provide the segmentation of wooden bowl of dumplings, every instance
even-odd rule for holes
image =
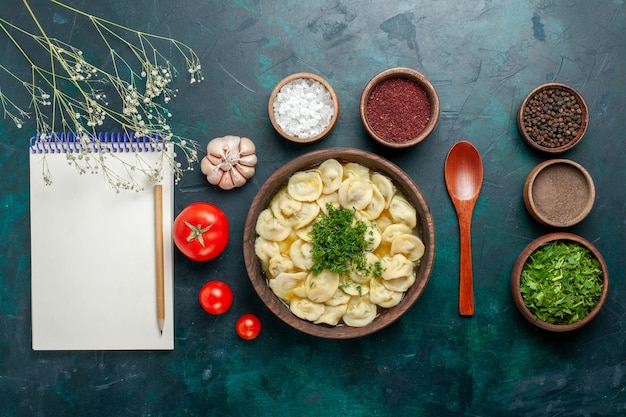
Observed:
[[[367,151],[349,148],[327,148],[305,154],[285,164],[267,179],[252,202],[245,223],[243,241],[245,265],[253,287],[267,307],[286,324],[309,335],[333,339],[346,339],[364,336],[385,328],[400,318],[420,297],[429,279],[433,267],[435,252],[435,233],[433,217],[424,196],[411,177],[390,161]],[[350,211],[354,216],[353,225],[364,224],[368,248],[362,252],[367,266],[363,269],[353,268],[341,273],[313,268],[324,252],[317,249],[321,244],[313,232],[316,222],[333,217],[332,211]]]

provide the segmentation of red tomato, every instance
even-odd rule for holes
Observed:
[[[214,258],[223,252],[228,242],[229,234],[229,228],[228,221],[224,213],[217,207],[208,203],[198,202],[190,205],[181,211],[174,221],[172,231],[174,242],[181,252],[191,259],[197,261],[206,261]]]
[[[252,314],[245,314],[240,317],[236,324],[236,331],[239,336],[243,339],[247,340],[251,340],[257,337],[261,330],[261,324],[259,318]]]
[[[225,313],[232,305],[233,295],[232,291],[228,285],[224,282],[215,280],[207,283],[201,288],[199,295],[199,300],[203,309],[210,314],[217,315]]]

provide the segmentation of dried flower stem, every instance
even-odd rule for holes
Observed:
[[[81,49],[48,35],[27,0],[22,0],[40,33],[31,33],[0,17],[0,28],[31,68],[30,80],[23,80],[4,65],[0,64],[0,72],[8,75],[26,90],[30,98],[30,105],[40,141],[54,141],[59,137],[58,133],[72,134],[84,144],[82,155],[67,153],[68,160],[80,172],[102,173],[114,190],[138,188],[137,173],[145,175],[153,182],[160,180],[160,169],[165,162],[171,165],[177,181],[185,170],[191,170],[198,159],[195,142],[173,134],[169,121],[172,116],[167,106],[176,93],[170,85],[177,73],[175,66],[158,49],[160,43],[170,44],[184,59],[191,85],[203,79],[199,58],[190,47],[172,38],[141,32],[92,15],[55,0],[51,2],[89,20],[105,46],[112,70],[104,69],[86,59]],[[161,152],[166,161],[160,161],[158,166],[147,166],[138,152],[132,164],[124,163],[122,171],[109,169],[107,161],[117,156],[105,147],[93,146],[93,142],[98,140],[98,130],[106,121],[115,123],[127,136],[154,138],[165,138],[167,146],[173,148],[173,152]],[[0,89],[0,102],[4,118],[8,118],[20,129],[31,115]],[[18,37],[26,37],[43,49],[49,58],[44,66],[37,63],[31,54],[21,44]],[[44,160],[43,177],[46,182],[51,182],[51,174]],[[186,162],[186,167],[176,161],[176,152],[181,152]],[[109,102],[106,91],[114,92],[114,96]],[[114,46],[125,52],[126,59]],[[125,39],[130,34],[134,40]],[[96,152],[87,149],[103,149]]]

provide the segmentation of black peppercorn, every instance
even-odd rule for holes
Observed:
[[[581,105],[571,92],[557,88],[547,88],[539,91],[528,99],[523,110],[522,123],[529,137],[538,145],[548,148],[557,148],[568,144],[577,138],[582,120],[582,112]]]

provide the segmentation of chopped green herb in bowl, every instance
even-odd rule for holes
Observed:
[[[335,273],[342,274],[355,271],[365,275],[380,276],[382,267],[379,261],[373,266],[367,264],[365,253],[373,240],[371,231],[367,233],[368,227],[365,222],[357,220],[354,210],[349,210],[345,208],[336,208],[327,202],[328,215],[322,214],[312,225],[310,235],[313,244],[312,248],[313,264],[311,271],[316,275],[327,269]]]
[[[566,331],[581,327],[587,323],[597,314],[605,300],[608,287],[608,274],[605,263],[597,249],[589,242],[579,236],[569,233],[552,233],[536,239],[526,247],[516,262],[512,274],[512,289],[514,299],[519,309],[528,320],[545,329],[555,331]]]

